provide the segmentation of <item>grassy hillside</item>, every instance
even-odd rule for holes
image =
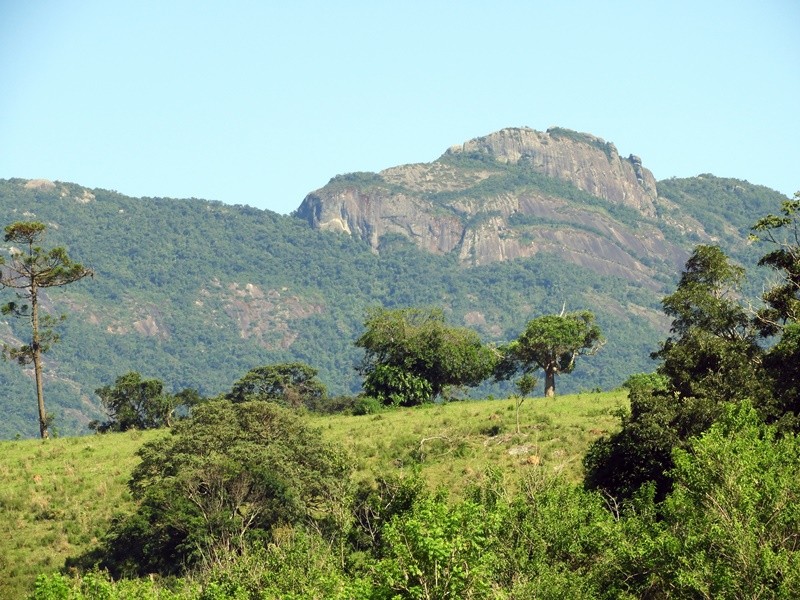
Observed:
[[[315,416],[309,417],[328,439],[347,448],[354,462],[354,480],[367,480],[383,475],[419,472],[432,488],[444,486],[457,498],[467,487],[479,482],[489,468],[495,468],[511,482],[532,469],[563,473],[574,481],[581,475],[581,458],[591,441],[618,425],[614,413],[628,403],[624,391],[526,399],[520,409],[520,433],[517,433],[513,399],[431,405],[414,409],[402,409],[361,416]],[[166,433],[154,431],[46,440],[0,441],[0,530],[8,533],[0,538],[0,598],[23,598],[38,573],[57,571],[66,559],[94,547],[115,514],[133,509],[126,483],[137,458],[134,453],[145,442]]]

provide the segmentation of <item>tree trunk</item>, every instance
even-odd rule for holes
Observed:
[[[545,397],[555,397],[555,381],[556,369],[552,367],[547,367],[545,370]]]
[[[34,368],[39,417],[40,434],[42,439],[49,438],[48,424],[44,401],[42,376],[41,349],[39,335],[38,302],[37,291],[34,285],[31,291],[31,313],[32,335],[31,350]]]

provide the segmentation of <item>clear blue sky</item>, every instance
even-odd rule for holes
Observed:
[[[377,171],[398,164],[432,161],[452,145],[513,125],[543,130],[555,125],[591,133],[615,143],[621,154],[638,154],[659,179],[710,173],[766,185],[789,195],[800,188],[800,8],[798,0],[642,1],[399,1],[89,0],[0,0],[0,177],[45,178],[116,190],[131,196],[198,197],[291,213],[307,194],[342,172]]]

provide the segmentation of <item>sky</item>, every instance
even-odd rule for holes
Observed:
[[[652,0],[636,2],[564,0],[421,1],[73,0],[0,0],[0,178],[43,178],[114,190],[130,196],[200,198],[253,206],[287,215],[335,175],[435,160],[450,146],[508,127],[527,126],[540,131],[555,126],[591,133],[615,144],[621,155],[637,154],[658,180],[706,173],[748,180],[791,195],[800,188],[800,3],[796,0]]]

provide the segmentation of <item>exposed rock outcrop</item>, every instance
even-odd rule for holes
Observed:
[[[671,269],[681,266],[687,252],[666,240],[656,225],[658,194],[654,176],[635,155],[622,159],[613,144],[591,135],[558,128],[540,132],[527,128],[510,128],[451,147],[436,162],[393,167],[378,174],[359,173],[336,177],[324,187],[308,195],[296,213],[316,228],[341,232],[364,239],[377,253],[384,234],[402,234],[425,250],[440,254],[456,252],[464,265],[472,266],[530,256],[544,252],[600,272],[650,282],[651,287],[660,287],[653,264],[660,263]]]

